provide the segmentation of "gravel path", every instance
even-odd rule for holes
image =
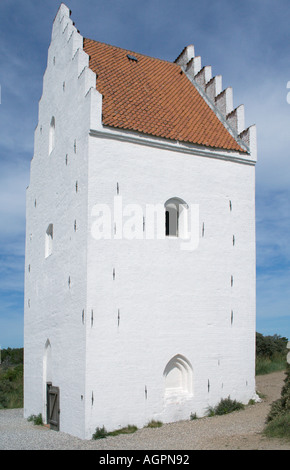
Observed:
[[[264,427],[266,418],[272,402],[280,397],[281,389],[284,383],[285,372],[278,372],[263,376],[258,376],[256,382],[258,391],[265,395],[262,402],[248,407],[244,410],[232,413],[228,415],[206,418],[163,425],[161,428],[153,429],[144,428],[131,435],[121,435],[95,441],[84,441],[61,432],[55,432],[43,426],[36,426],[23,418],[23,410],[19,409],[9,410],[0,410],[0,450],[95,450],[199,450],[290,450],[290,442],[277,439],[270,439],[263,437],[261,433]]]

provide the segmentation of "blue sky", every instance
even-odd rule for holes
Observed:
[[[290,79],[290,0],[245,0],[241,2],[229,0],[72,0],[65,2],[72,11],[72,19],[83,36],[167,60],[173,61],[187,44],[195,44],[196,55],[202,55],[202,65],[212,65],[214,75],[223,75],[223,87],[232,86],[234,93],[234,105],[245,104],[246,126],[256,123],[258,134],[258,162],[256,170],[257,282],[257,331],[265,335],[279,334],[290,339],[290,159],[289,151],[290,133],[290,106],[287,102],[287,83]],[[33,152],[34,130],[37,124],[38,104],[42,91],[42,79],[45,67],[53,20],[60,4],[57,0],[0,0],[0,77],[1,93],[0,118],[0,347],[23,347],[23,300],[25,225],[25,190],[29,183],[29,167]]]

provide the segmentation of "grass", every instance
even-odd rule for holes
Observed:
[[[160,421],[152,420],[144,427],[151,428],[158,428],[162,426],[164,424]]]
[[[127,425],[129,426],[107,433],[109,434],[106,435],[111,436],[115,436],[121,434],[131,434],[137,431],[137,426],[133,425]]]
[[[127,425],[129,426],[114,431],[108,432],[107,432],[105,427],[104,426],[101,428],[97,427],[95,432],[92,437],[93,440],[105,438],[109,436],[116,436],[122,434],[131,434],[137,431],[137,426],[133,425]]]
[[[286,357],[282,357],[278,356],[272,359],[268,358],[264,357],[266,358],[261,357],[256,359],[256,375],[263,375],[278,371],[282,371],[285,370],[286,366]]]
[[[105,438],[109,436],[116,436],[122,434],[131,434],[137,431],[138,430],[137,426],[133,425],[127,425],[129,426],[109,432],[108,433],[106,429],[104,426],[101,428],[97,427],[95,432],[92,436],[92,439],[96,440],[97,439],[101,439]],[[158,428],[162,426],[164,424],[160,421],[152,420],[144,427],[151,428]]]

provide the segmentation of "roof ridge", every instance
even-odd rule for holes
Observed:
[[[113,45],[102,41],[98,41],[93,39],[87,38],[84,37],[84,40],[91,41],[95,43],[97,43],[110,47],[117,49],[122,50],[128,53],[137,54],[144,57],[155,60],[163,62],[165,62],[174,66],[176,66],[180,68],[180,65],[179,65],[174,62],[173,62],[163,59],[145,54],[118,46]]]

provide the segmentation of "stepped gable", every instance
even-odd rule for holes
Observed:
[[[183,70],[191,82],[196,88],[216,115],[236,141],[251,154],[255,160],[257,152],[256,137],[256,126],[252,125],[246,129],[245,124],[244,105],[240,105],[234,109],[233,102],[233,91],[231,87],[222,90],[222,75],[212,76],[212,70],[211,66],[206,66],[202,67],[200,56],[195,56],[194,45],[189,45],[183,49],[175,61],[176,64],[180,65]]]

